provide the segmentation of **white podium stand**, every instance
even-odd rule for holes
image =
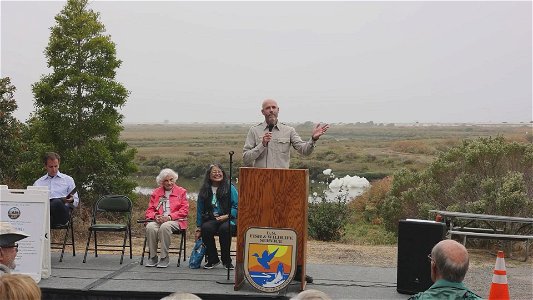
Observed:
[[[19,246],[19,250],[15,261],[17,266],[13,272],[29,275],[37,282],[44,278],[50,277],[51,273],[50,234],[49,211],[49,193],[47,187],[35,187],[31,186],[26,189],[10,189],[5,185],[0,185],[0,221],[9,222],[13,227],[30,235],[29,237],[18,242]]]

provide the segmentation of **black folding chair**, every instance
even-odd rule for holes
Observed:
[[[169,251],[167,252],[174,254],[178,254],[178,259],[177,266],[179,268],[182,255],[182,250],[184,254],[183,257],[183,261],[186,261],[186,229],[180,229],[178,230],[173,230],[172,233],[174,235],[179,235],[180,237],[180,243],[179,247],[169,247]],[[144,240],[142,256],[141,258],[140,265],[143,265],[146,249],[147,240],[145,234],[145,238]],[[146,224],[147,220],[138,220],[137,223],[142,223]]]
[[[104,247],[103,251],[122,251],[120,262],[122,265],[125,248],[129,246],[130,252],[130,260],[132,257],[131,226],[131,220],[132,202],[127,196],[121,195],[107,195],[100,198],[96,203],[93,210],[93,214],[91,224],[89,228],[90,233],[87,242],[83,262],[84,264],[86,262],[86,258],[92,234],[94,233],[94,245],[95,257],[98,257],[98,246]],[[122,245],[114,244],[98,244],[97,239],[97,231],[108,232],[124,232],[124,239]],[[104,223],[105,217],[124,221],[124,223]],[[126,245],[126,241],[129,236],[129,245]],[[120,247],[122,249],[116,249]]]
[[[64,231],[64,237],[62,243],[58,242],[51,242],[51,249],[62,249],[59,261],[61,263],[64,255],[65,249],[67,245],[72,247],[72,252],[74,257],[76,255],[75,250],[75,246],[73,222],[74,213],[75,209],[73,207],[70,212],[70,216],[69,221],[65,224],[59,224],[51,225],[50,229],[60,231],[60,230]],[[71,237],[70,242],[67,242],[69,233]]]

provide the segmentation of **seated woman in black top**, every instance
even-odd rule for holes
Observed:
[[[223,264],[226,269],[234,269],[230,255],[229,231],[230,229],[228,222],[229,218],[231,223],[231,232],[236,232],[238,197],[237,189],[232,185],[230,185],[229,179],[219,164],[214,164],[209,166],[206,172],[203,184],[199,192],[197,203],[197,228],[195,234],[195,239],[202,237],[203,242],[206,246],[206,253],[208,262],[204,266],[205,269],[212,269],[220,263],[214,237],[218,233],[221,252],[221,259]],[[229,207],[228,199],[231,199],[231,207]]]

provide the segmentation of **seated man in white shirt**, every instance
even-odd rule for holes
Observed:
[[[77,192],[74,192],[76,187],[73,178],[59,171],[60,158],[59,154],[52,152],[47,152],[43,158],[44,165],[47,172],[44,176],[35,181],[34,186],[47,186],[49,190],[50,208],[50,222],[51,226],[62,224],[66,224],[69,220],[72,209],[78,206],[79,200]]]

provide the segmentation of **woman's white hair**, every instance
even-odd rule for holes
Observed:
[[[173,170],[169,168],[164,168],[166,169],[162,169],[159,174],[156,178],[156,181],[157,185],[161,185],[164,180],[167,176],[172,176],[173,179],[174,177],[174,181],[177,181],[178,177],[178,173]]]

